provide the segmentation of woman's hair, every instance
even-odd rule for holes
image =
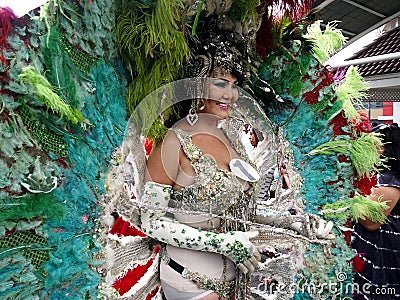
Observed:
[[[257,140],[257,142],[260,142],[264,140],[264,137],[261,131],[258,129],[254,127],[252,128],[252,132],[255,136]]]
[[[386,164],[390,170],[400,172],[400,129],[397,124],[385,125],[380,125],[376,126],[372,131],[382,134],[382,138],[384,145],[384,149],[383,156],[389,160]]]

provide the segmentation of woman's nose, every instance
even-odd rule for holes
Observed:
[[[227,100],[231,100],[232,101],[235,95],[236,89],[234,85],[233,84],[229,84],[224,90],[223,99]]]
[[[223,95],[223,99],[226,100],[231,100],[232,96],[232,93],[228,92],[230,91],[225,91]]]

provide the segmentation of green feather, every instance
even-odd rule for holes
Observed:
[[[354,119],[358,119],[359,115],[354,106],[356,105],[362,107],[361,99],[365,97],[368,89],[368,84],[359,73],[356,67],[350,66],[346,73],[346,76],[337,89],[337,100],[343,102],[343,109],[346,116],[349,120]]]
[[[74,124],[80,123],[84,121],[83,115],[78,111],[73,109],[61,98],[54,92],[54,88],[48,81],[45,77],[31,67],[28,67],[23,69],[23,70],[19,77],[23,82],[29,84],[33,88],[32,93],[37,97],[48,107],[53,111],[58,113],[63,116]]]
[[[331,204],[327,204],[323,206],[323,211],[325,218],[336,218],[346,220],[349,216],[352,220],[356,221],[360,219],[363,220],[368,219],[374,222],[384,223],[387,221],[387,217],[385,216],[384,212],[388,207],[386,202],[379,202],[371,200],[363,196],[356,196],[346,201],[342,200]]]
[[[349,155],[353,166],[360,177],[364,175],[369,176],[371,171],[377,171],[379,167],[383,165],[378,149],[383,146],[381,139],[377,135],[361,133],[361,136],[357,139],[337,139],[323,144],[317,147],[310,152],[309,155],[325,154],[330,155],[328,154],[336,153]]]
[[[367,218],[373,222],[386,223],[387,219],[383,212],[389,208],[385,202],[380,202],[374,201],[362,196],[355,196],[352,204],[351,209],[353,220],[357,220],[360,219],[364,220]]]
[[[229,12],[229,16],[231,19],[238,20],[243,23],[250,19],[252,22],[256,22],[258,17],[257,8],[260,4],[260,0],[234,0],[232,4],[231,8]]]
[[[192,29],[192,35],[196,35],[196,31],[198,23],[199,18],[203,7],[206,0],[202,0],[202,1],[199,6],[196,14]]]
[[[0,201],[0,223],[8,220],[31,219],[38,216],[42,218],[53,219],[62,219],[65,217],[66,213],[65,207],[61,204],[50,194],[42,194],[31,194],[21,197],[13,197],[2,199]]]
[[[178,0],[162,0],[157,2],[156,6],[146,6],[135,1],[129,2],[124,2],[118,14],[116,31],[117,39],[121,54],[124,58],[130,64],[134,78],[129,87],[127,98],[127,104],[129,112],[132,113],[135,108],[142,99],[165,83],[171,82],[182,76],[182,63],[189,58],[189,50],[185,39],[180,10],[183,8],[186,1]]]
[[[317,21],[308,27],[307,33],[304,37],[309,40],[313,43],[313,51],[314,55],[318,60],[322,64],[326,62],[331,56],[343,47],[345,40],[345,38],[340,30],[336,28],[329,23],[326,26],[323,33],[320,26],[321,21]]]

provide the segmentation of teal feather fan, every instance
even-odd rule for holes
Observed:
[[[31,264],[29,260],[18,254],[16,254],[0,260],[0,271],[1,269],[0,279],[2,283],[2,289],[0,292],[1,299],[12,299],[16,300],[31,299],[39,299],[39,297],[33,295],[38,295],[44,287],[43,282],[38,277],[36,268]]]
[[[115,77],[117,71],[110,66],[99,63],[97,67],[92,69],[91,75],[97,88],[95,95],[87,96],[84,113],[92,120],[94,127],[88,132],[78,132],[68,137],[70,158],[69,162],[71,169],[64,172],[65,179],[63,183],[57,190],[54,196],[63,202],[68,196],[67,207],[68,214],[64,222],[54,221],[48,223],[50,227],[62,229],[62,232],[55,232],[50,235],[50,244],[55,244],[58,250],[54,252],[46,266],[46,270],[54,277],[49,277],[47,283],[49,291],[55,297],[65,293],[63,285],[68,284],[68,290],[81,289],[73,293],[77,295],[88,293],[95,296],[99,278],[99,274],[91,269],[91,264],[95,264],[93,257],[99,248],[91,233],[95,231],[96,218],[100,213],[99,208],[96,204],[104,190],[104,180],[108,167],[108,163],[114,150],[122,141],[123,135],[127,120],[126,115],[126,108],[122,93],[125,89],[120,86],[123,78]],[[88,264],[89,260],[94,262]]]
[[[1,172],[6,171],[1,194],[0,210],[4,212],[0,221],[0,238],[11,230],[31,230],[41,237],[46,236],[45,245],[48,256],[40,265],[35,266],[19,252],[8,249],[0,259],[2,278],[6,284],[0,293],[2,297],[33,299],[45,298],[54,299],[80,299],[96,297],[100,276],[94,268],[99,262],[94,258],[99,249],[94,233],[100,211],[97,204],[104,190],[104,181],[111,155],[117,146],[121,144],[127,120],[125,100],[127,70],[116,54],[113,12],[116,4],[109,1],[84,2],[68,1],[56,2],[50,1],[48,5],[42,7],[41,18],[24,19],[21,28],[16,21],[11,40],[14,51],[7,54],[7,58],[15,62],[9,69],[7,82],[1,84],[4,95],[2,101],[5,105],[0,125],[9,136],[1,136],[2,151],[0,158]],[[33,194],[21,188],[21,184],[31,172],[37,155],[41,156],[42,170],[46,173],[57,176],[58,187],[49,194]],[[42,129],[57,134],[65,143],[68,155],[64,152],[56,153],[41,145],[50,135],[42,136],[43,140],[33,131],[38,120]],[[9,164],[14,158],[18,158],[18,164]],[[28,118],[28,111],[37,118]],[[12,280],[13,276],[18,276],[19,282]],[[105,10],[110,17],[103,18]],[[38,272],[38,267],[45,272]],[[102,57],[110,60],[105,62]]]

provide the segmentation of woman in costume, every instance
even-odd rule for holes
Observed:
[[[400,128],[396,125],[381,125],[377,127],[377,132],[383,135],[384,148],[383,155],[387,160],[387,167],[378,176],[378,184],[372,191],[369,199],[380,202],[386,202],[387,208],[384,213],[387,217],[387,222],[383,224],[366,219],[359,219],[355,226],[353,246],[362,260],[363,268],[354,276],[355,288],[355,299],[396,299],[400,298],[400,236],[400,136]]]
[[[233,60],[225,59],[232,56],[227,47],[219,48],[216,43],[198,56],[202,61],[200,69],[198,60],[195,64],[200,72],[194,75],[206,75],[201,89],[204,96],[194,100],[188,115],[173,126],[164,139],[150,154],[147,164],[147,173],[143,196],[141,200],[145,208],[141,212],[141,228],[145,234],[166,245],[160,268],[160,277],[164,293],[167,299],[232,299],[243,299],[247,293],[246,274],[253,272],[257,267],[261,257],[251,239],[259,234],[248,226],[248,222],[259,222],[279,227],[294,229],[307,236],[321,238],[332,238],[331,229],[333,223],[327,223],[315,216],[296,216],[285,215],[267,216],[256,216],[257,207],[254,195],[253,185],[260,177],[245,154],[244,148],[232,141],[230,128],[231,114],[240,93],[237,85],[241,75],[239,65]]]

